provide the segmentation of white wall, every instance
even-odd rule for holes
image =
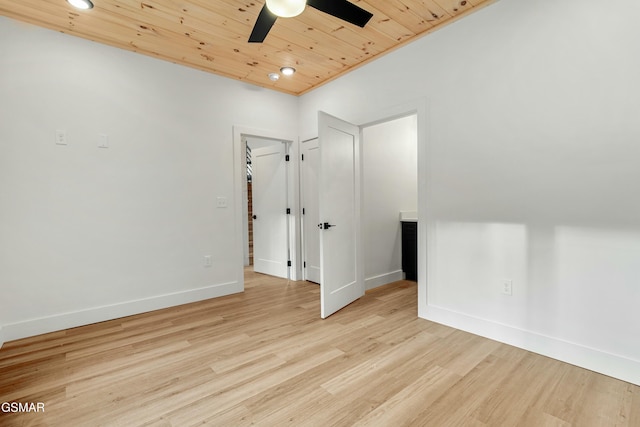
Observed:
[[[428,261],[422,246],[420,263],[427,263],[429,280],[426,297],[419,302],[422,316],[640,384],[640,274],[640,120],[640,58],[638,51],[640,3],[634,0],[594,1],[502,0],[460,21],[384,57],[300,98],[300,136],[314,135],[317,109],[350,120],[422,97],[428,98],[428,129],[420,167],[427,179],[419,184],[419,205],[429,206],[420,223],[427,226]],[[501,281],[513,279],[513,296],[501,295]],[[421,290],[428,285],[421,279]]]
[[[429,128],[420,166],[419,201],[421,226],[427,224],[429,250],[429,294],[419,302],[426,317],[526,348],[640,384],[640,286],[640,189],[639,146],[640,62],[635,42],[640,36],[640,3],[633,0],[614,0],[608,2],[504,0],[305,95],[299,99],[0,18],[0,286],[2,291],[0,321],[5,340],[238,290],[241,231],[229,229],[240,209],[215,209],[215,196],[235,197],[233,186],[232,124],[295,131],[297,110],[301,140],[317,135],[317,109],[352,121],[426,96],[429,101]],[[54,130],[68,131],[69,146],[53,145]],[[500,294],[502,278],[514,279],[513,297]],[[98,133],[108,133],[112,148],[96,149]],[[202,254],[213,255],[214,268],[202,268]]]
[[[366,127],[362,130],[363,174],[363,233],[365,285],[368,289],[402,279],[401,244],[401,226],[399,220],[399,211],[417,211],[417,116],[411,115],[405,117]]]
[[[234,188],[233,126],[241,125],[296,134],[297,99],[296,98],[0,17],[0,288],[2,292],[0,320],[6,340],[234,292],[242,291],[241,258],[242,229],[236,225],[240,195]],[[67,130],[68,146],[54,145],[55,129]],[[97,149],[98,134],[109,134],[109,149]],[[215,208],[218,195],[228,199],[228,208]],[[203,267],[203,255],[212,255],[213,267]]]

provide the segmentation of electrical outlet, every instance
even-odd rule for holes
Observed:
[[[204,258],[204,267],[211,267],[212,265],[212,257],[209,255],[205,255]]]
[[[108,134],[99,134],[98,137],[98,148],[108,148],[109,146]]]
[[[504,279],[502,283],[502,294],[511,296],[512,295],[512,291],[513,281],[509,279]]]
[[[227,198],[225,197],[217,197],[217,208],[227,208]]]

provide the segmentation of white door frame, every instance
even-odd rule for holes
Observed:
[[[430,212],[431,182],[429,178],[431,167],[431,155],[429,155],[429,111],[427,98],[420,98],[413,101],[384,109],[379,111],[365,113],[352,121],[359,125],[361,130],[365,127],[414,114],[417,116],[417,160],[418,168],[417,173],[418,205],[418,253],[423,255],[418,256],[418,316],[424,318],[426,315],[428,294],[427,289],[428,284],[435,275],[433,270],[435,253],[435,224],[429,219],[434,217]]]
[[[248,220],[243,217],[243,202],[244,198],[242,182],[246,182],[246,152],[243,146],[243,136],[279,140],[289,144],[291,158],[295,159],[297,155],[297,143],[298,139],[296,135],[287,131],[269,130],[233,125],[233,132],[234,204],[236,214],[234,219],[235,245],[234,250],[237,256],[236,273],[238,282],[243,283],[244,290],[244,243],[245,235],[243,223]],[[296,281],[300,277],[299,258],[300,249],[298,244],[299,228],[298,214],[299,210],[299,183],[297,178],[299,175],[297,162],[291,160],[287,192],[289,204],[291,208],[291,216],[289,222],[289,238],[290,258],[293,266],[289,269],[291,279]]]

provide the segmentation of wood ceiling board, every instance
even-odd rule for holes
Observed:
[[[374,14],[364,29],[353,25],[311,7],[306,8],[300,16],[288,19],[279,18],[263,43],[247,43],[248,39],[264,1],[218,0],[94,0],[95,7],[88,11],[78,11],[62,0],[0,0],[0,14],[47,28],[187,66],[295,95],[303,94],[405,44],[437,29],[493,2],[489,0],[355,0],[352,2]],[[273,82],[268,79],[268,72],[276,72],[284,65],[294,66],[297,70],[296,75]]]
[[[397,22],[402,22],[403,26],[407,27],[412,32],[417,35],[421,33],[432,26],[424,17],[413,11],[398,1],[388,2],[378,5],[379,10],[381,11],[391,19]]]
[[[324,33],[318,37],[314,37],[309,33],[305,32],[298,21],[291,20],[271,30],[264,43],[258,44],[251,44],[251,47],[262,49],[272,49],[282,51],[296,52],[302,59],[306,54],[308,59],[313,59],[318,61],[327,60],[335,60],[330,54],[337,52],[336,50],[326,46],[330,43],[336,43],[337,41]],[[341,68],[347,64],[339,62],[331,67],[334,68]]]
[[[372,46],[376,46],[375,52],[379,52],[394,45],[394,40],[372,29],[375,23],[370,21],[364,28],[359,27],[317,10],[313,8],[307,8],[304,13],[298,17],[301,21],[318,30],[333,34],[338,39],[353,46],[363,49],[371,49]],[[340,45],[335,47],[340,50]]]
[[[434,0],[434,2],[444,9],[450,16],[454,16],[464,11],[473,7],[473,5],[467,0]]]
[[[387,15],[381,10],[372,6],[368,5],[367,10],[374,14],[370,22],[373,29],[387,35],[389,37],[397,42],[414,37],[418,34],[398,21],[393,19]]]
[[[278,45],[280,41],[286,50],[299,49],[306,53],[301,54],[296,62],[297,64],[316,63],[313,61],[324,61],[330,69],[339,71],[348,66],[353,60],[347,60],[347,58],[342,56],[337,57],[333,57],[336,53],[335,49],[328,48],[327,45],[331,42],[331,38],[324,36],[319,39],[307,36],[306,32],[299,31],[294,27],[281,25],[275,34],[269,34],[270,40],[268,44],[273,43],[275,38],[279,38]],[[295,42],[288,42],[288,40],[295,40]]]
[[[195,23],[200,28],[196,32],[189,23],[196,21],[192,18],[184,16],[180,23],[168,21],[160,22],[160,26],[164,28],[173,28],[176,38],[182,38],[186,40],[185,49],[190,48],[192,41],[197,44],[206,43],[197,47],[201,52],[201,57],[218,65],[216,69],[221,70],[222,65],[226,66],[228,70],[239,64],[244,68],[245,65],[252,67],[251,73],[254,77],[247,75],[240,79],[259,82],[263,85],[270,81],[267,75],[271,72],[278,72],[282,64],[295,66],[302,60],[307,63],[313,63],[315,72],[321,75],[329,75],[345,67],[341,64],[333,65],[329,63],[326,57],[290,43],[286,50],[276,49],[267,44],[246,44],[243,40],[239,47],[231,50],[225,46],[238,40],[237,35],[222,26],[213,26],[209,34],[203,33],[205,25],[202,21]],[[165,8],[165,2],[156,0],[144,2],[154,8],[144,7],[149,9],[150,13],[161,15],[160,19],[170,15]],[[149,23],[143,23],[141,32],[155,34],[157,30]],[[231,27],[237,24],[217,15],[219,22],[225,21]],[[287,84],[280,82],[279,87],[296,85],[294,81]],[[224,50],[214,49],[212,45],[222,45]],[[206,16],[206,12],[200,12],[198,16]],[[231,73],[242,76],[239,71],[235,71]],[[186,29],[185,37],[180,33]],[[284,44],[287,40],[282,40],[279,44]],[[270,36],[276,38],[275,34]]]
[[[301,44],[306,41],[305,48],[313,51],[321,55],[325,55],[337,61],[346,66],[350,66],[360,61],[363,53],[361,48],[345,43],[334,35],[320,31],[306,25],[303,21],[294,19],[288,19],[276,30],[272,30],[275,36],[279,36],[287,40],[295,40],[294,44]],[[271,44],[271,39],[265,41],[266,44]],[[271,33],[267,37],[273,37]]]
[[[433,26],[437,26],[453,16],[449,13],[434,0],[401,0],[409,9],[409,11],[423,18]]]

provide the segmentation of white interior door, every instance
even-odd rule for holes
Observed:
[[[303,220],[303,238],[304,264],[303,268],[305,280],[320,284],[320,230],[318,227],[320,220],[319,216],[318,173],[320,159],[319,154],[320,152],[317,138],[311,140],[302,142],[301,147],[302,160],[301,165],[301,172]]]
[[[277,143],[271,146],[252,149],[252,190],[254,271],[284,278],[288,278],[288,247],[287,224],[287,175],[285,157],[285,143]]]
[[[318,181],[320,242],[321,306],[321,317],[325,318],[364,295],[364,280],[362,268],[363,264],[360,241],[360,156],[359,127],[319,111],[318,123],[319,129],[319,177]]]

